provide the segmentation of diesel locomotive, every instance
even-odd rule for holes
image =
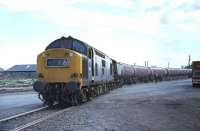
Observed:
[[[34,90],[39,93],[39,98],[47,104],[50,105],[54,104],[56,102],[60,104],[78,105],[79,103],[83,103],[91,99],[90,98],[104,93],[115,88],[121,87],[124,84],[129,84],[139,82],[145,82],[157,80],[167,80],[183,78],[187,78],[191,74],[191,70],[187,69],[156,68],[152,68],[148,67],[131,65],[120,63],[116,61],[97,49],[84,42],[70,36],[68,37],[62,37],[56,40],[49,44],[43,52],[38,55],[37,60],[37,71],[38,79],[33,85]]]

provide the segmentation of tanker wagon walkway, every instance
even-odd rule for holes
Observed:
[[[200,88],[192,88],[192,79],[186,80],[167,81],[157,83],[151,83],[132,85],[127,85],[122,88],[117,89],[110,92],[106,94],[95,98],[89,102],[78,106],[74,106],[73,108],[55,116],[49,119],[43,121],[27,128],[28,130],[33,131],[43,130],[50,131],[48,130],[56,131],[60,130],[71,131],[173,131],[200,131]]]

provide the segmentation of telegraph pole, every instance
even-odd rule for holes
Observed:
[[[145,67],[149,67],[148,66],[149,61],[145,61]]]
[[[192,55],[189,55],[188,64],[188,68],[190,66],[191,56]]]

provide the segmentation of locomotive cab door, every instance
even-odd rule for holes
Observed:
[[[89,63],[89,80],[92,81],[93,84],[94,80],[94,57],[93,48],[89,48],[89,60],[90,58]]]

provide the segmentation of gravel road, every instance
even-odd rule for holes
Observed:
[[[95,98],[91,101],[82,105],[76,107],[69,111],[29,128],[27,130],[36,131],[40,130],[53,131],[62,131],[60,130],[69,131],[173,131],[200,131],[200,89],[196,88],[192,88],[191,81],[189,78],[188,80],[168,81],[169,82],[152,83],[124,86],[124,88],[117,89],[106,94]]]

